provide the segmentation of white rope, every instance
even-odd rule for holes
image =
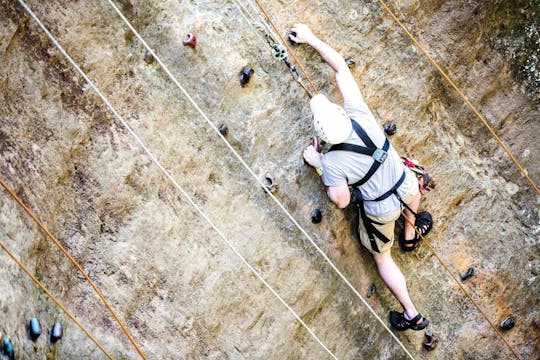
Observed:
[[[256,21],[256,20],[251,14],[248,9],[245,8],[239,0],[232,0],[235,6],[239,9],[241,14],[246,21],[255,31],[257,35],[262,41],[266,43],[266,41],[259,32],[262,30],[257,28],[256,24],[261,23]],[[247,17],[245,13],[251,18],[251,20]],[[239,8],[241,7],[244,11],[243,11]]]
[[[256,180],[263,188],[266,192],[275,202],[322,256],[339,276],[363,303],[381,324],[391,335],[409,356],[412,360],[414,358],[402,343],[355,288],[314,241],[306,231],[296,220],[277,198],[272,194],[263,182],[254,172],[238,153],[225,138],[193,99],[157,55],[150,47],[128,20],[111,0],[107,0],[110,4],[144,46],[148,50],[171,79],[200,114],[222,140],[225,144],[245,168]]]
[[[249,1],[244,1],[249,4],[252,9],[257,13],[258,13],[260,19],[262,19],[261,21],[269,34],[274,34],[279,41],[279,37],[275,32],[273,28],[271,28],[263,14],[261,14],[259,9],[252,3],[254,2],[247,0]],[[243,6],[242,6],[245,10],[246,11],[251,14],[252,13],[248,10]],[[253,18],[252,14],[250,16]],[[237,0],[240,1],[242,0]]]
[[[164,174],[182,194],[192,206],[208,223],[226,243],[229,247],[240,259],[244,264],[272,293],[293,315],[296,319],[333,359],[338,359],[332,352],[315,334],[300,317],[266,281],[247,261],[221,231],[215,225],[211,220],[199,207],[179,184],[175,179],[164,167],[122,117],[97,87],[80,68],[76,62],[72,59],[39,19],[26,4],[23,0],[17,0],[25,9],[41,28],[58,49],[84,79],[92,88],[131,135],[139,144],[150,158]]]

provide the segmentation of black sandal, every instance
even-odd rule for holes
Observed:
[[[427,327],[430,323],[428,319],[423,317],[420,313],[410,320],[407,320],[404,315],[405,314],[395,311],[390,311],[389,318],[391,324],[393,328],[399,331],[404,331],[409,329],[416,330],[422,330]],[[422,323],[418,324],[416,323],[421,319],[423,319]]]
[[[419,233],[422,236],[426,236],[431,230],[433,226],[433,222],[432,217],[430,213],[426,211],[416,214],[415,225],[415,233],[413,239],[408,240],[404,238],[404,234],[399,241],[400,248],[404,251],[409,252],[414,250],[418,245],[420,241]],[[405,246],[410,245],[412,246]]]
[[[402,250],[407,252],[412,251],[417,247],[420,241],[420,240],[417,234],[415,232],[414,238],[410,240],[408,240],[404,239],[403,234],[399,242],[400,247]],[[410,246],[405,246],[407,245],[412,245]]]
[[[430,213],[426,211],[424,211],[416,214],[415,225],[416,230],[423,236],[427,235],[431,230],[433,226],[433,222],[432,217]],[[417,235],[414,236],[417,237]]]

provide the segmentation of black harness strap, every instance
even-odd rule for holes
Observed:
[[[329,150],[330,151],[342,150],[343,151],[350,151],[370,156],[375,160],[362,179],[351,185],[354,188],[358,187],[367,182],[385,160],[390,146],[388,139],[386,139],[382,149],[376,147],[363,128],[353,119],[351,119],[353,129],[366,146],[367,147],[358,145],[345,143],[333,145]]]
[[[353,129],[366,146],[343,143],[332,146],[328,151],[349,151],[365,155],[370,156],[375,160],[362,179],[351,185],[353,188],[357,188],[368,181],[378,169],[385,160],[390,146],[388,139],[386,139],[382,149],[376,147],[363,128],[353,119],[351,119]],[[374,224],[380,224],[369,218],[366,213],[364,207],[364,201],[381,201],[394,194],[401,203],[405,205],[408,209],[412,211],[403,201],[396,190],[401,186],[405,179],[406,175],[404,171],[396,184],[384,194],[373,200],[366,200],[361,198],[358,204],[361,217],[370,241],[373,251],[380,252],[375,240],[375,235],[385,244],[391,241],[376,228]]]
[[[397,193],[397,190],[401,185],[404,181],[406,177],[406,174],[404,170],[400,178],[396,184],[388,191],[374,200],[365,200],[368,201],[377,201],[375,202],[381,201],[385,199],[394,194],[395,195],[401,200],[401,199]]]

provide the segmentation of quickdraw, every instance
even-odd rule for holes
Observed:
[[[286,65],[290,73],[295,81],[300,84],[302,87],[311,99],[312,95],[305,85],[303,84],[296,66],[290,63],[287,50],[285,46],[275,41],[269,34],[265,34],[265,39],[271,48],[272,54],[276,60],[281,61]]]

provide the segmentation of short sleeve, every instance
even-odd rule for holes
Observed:
[[[348,185],[347,178],[343,171],[338,167],[336,167],[332,161],[328,161],[327,153],[322,159],[323,174],[322,176],[323,182],[325,186],[335,186]]]

